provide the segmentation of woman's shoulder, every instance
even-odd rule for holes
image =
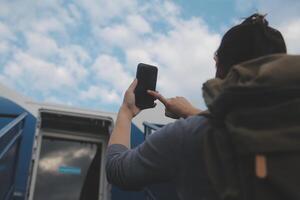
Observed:
[[[206,124],[207,124],[207,118],[205,116],[201,115],[194,115],[196,116],[191,116],[185,119],[186,122],[189,127],[195,127],[202,126]]]
[[[148,138],[150,143],[151,142],[155,140],[157,142],[161,142],[165,141],[166,143],[170,143],[183,144],[184,141],[192,141],[199,133],[203,132],[207,125],[207,120],[204,116],[200,116],[196,115],[198,116],[192,116],[185,119],[180,119],[172,123],[166,125],[162,128],[155,132]]]
[[[185,120],[185,130],[180,134],[182,134],[183,142],[183,148],[190,148],[199,147],[199,146],[202,142],[202,138],[205,133],[206,133],[209,126],[208,125],[208,120],[205,116],[197,115],[198,116],[193,116],[186,119]]]
[[[196,116],[192,116],[185,119],[179,120],[178,119],[178,123],[182,126],[183,130],[184,133],[189,135],[189,134],[193,135],[193,134],[197,133],[206,127],[207,127],[208,122],[206,117],[205,116],[197,115]]]
[[[195,115],[197,116],[192,116],[185,119],[182,119],[184,118],[175,121],[175,122],[165,125],[162,129],[163,132],[169,132],[173,134],[174,134],[174,132],[181,134],[181,133],[195,131],[200,128],[207,125],[207,121],[206,117],[199,115]]]

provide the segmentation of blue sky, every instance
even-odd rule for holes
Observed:
[[[300,53],[300,47],[300,3],[296,0],[188,0],[82,0],[70,1],[46,0],[42,1],[28,0],[0,0],[0,82],[37,101],[56,103],[108,111],[117,111],[122,99],[123,93],[134,77],[137,64],[143,62],[157,65],[159,69],[158,90],[167,97],[178,96],[185,96],[194,104],[200,107],[204,106],[201,94],[202,83],[214,75],[214,63],[212,56],[218,45],[223,34],[229,28],[256,11],[267,13],[270,24],[282,32],[286,40],[290,53]]]

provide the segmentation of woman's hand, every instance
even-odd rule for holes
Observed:
[[[149,90],[148,93],[157,99],[164,104],[166,109],[165,111],[165,115],[168,117],[174,118],[174,119],[182,117],[184,118],[195,115],[199,114],[201,111],[201,110],[193,106],[186,98],[182,97],[166,98],[158,92]]]
[[[116,144],[121,144],[129,148],[130,148],[130,140],[131,126],[132,118],[138,114],[140,110],[139,108],[135,106],[135,96],[134,91],[137,85],[137,79],[135,79],[131,84],[125,93],[122,105],[118,113],[114,129],[113,130],[109,140],[109,145]]]
[[[135,96],[134,91],[137,85],[138,81],[136,78],[131,84],[127,90],[126,91],[124,96],[123,103],[120,109],[124,110],[131,118],[135,117],[140,111],[140,110],[135,104]]]

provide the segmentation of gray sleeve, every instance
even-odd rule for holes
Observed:
[[[181,162],[183,138],[182,138],[186,124],[186,120],[179,120],[176,122],[165,126],[148,137],[146,141],[134,149],[129,149],[122,145],[118,144],[110,145],[107,150],[106,155],[106,168],[107,178],[109,182],[122,188],[135,190],[140,189],[149,184],[163,182],[171,179],[175,177],[175,173],[179,165],[179,162]]]

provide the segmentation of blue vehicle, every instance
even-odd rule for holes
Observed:
[[[0,84],[0,196],[0,200],[86,200],[116,200],[169,199],[176,200],[176,195],[172,186],[152,186],[140,192],[125,192],[107,183],[104,166],[104,155],[110,133],[114,125],[116,113],[112,113],[88,110],[66,106],[33,102],[30,98],[24,97]],[[166,118],[155,115],[156,111],[147,111],[139,116],[132,124],[132,147],[136,146],[145,139],[145,135],[149,135],[151,131],[161,127],[152,123],[142,123],[146,120],[157,123],[166,123],[170,121]]]

